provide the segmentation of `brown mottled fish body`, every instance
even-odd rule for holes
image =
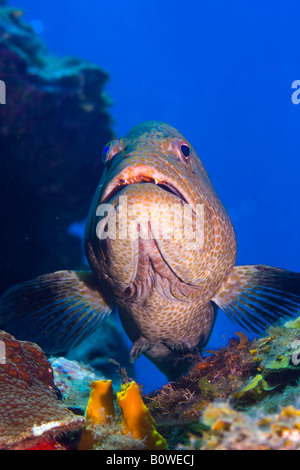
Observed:
[[[113,161],[102,177],[92,205],[85,233],[85,250],[89,263],[98,279],[106,283],[116,302],[124,329],[133,343],[147,350],[145,354],[156,362],[159,355],[160,368],[170,368],[169,362],[176,358],[176,348],[184,347],[188,350],[204,346],[210,336],[216,313],[211,300],[223,281],[231,271],[236,259],[236,243],[232,224],[220,200],[217,195],[199,158],[191,146],[177,130],[166,124],[157,121],[137,126],[129,132],[125,138],[113,144],[110,149]],[[118,209],[119,195],[127,196],[127,206],[140,205],[143,212],[149,213],[154,204],[169,211],[169,204],[186,203],[195,209],[197,203],[205,206],[204,220],[205,240],[202,247],[192,250],[185,246],[183,240],[160,239],[136,240],[99,240],[95,230],[100,218],[95,216],[98,205],[108,201]],[[188,145],[190,152],[187,160],[181,153],[181,145]],[[164,184],[176,189],[183,199],[164,189]],[[155,215],[155,223],[159,217],[163,220],[169,215],[163,212]]]
[[[136,126],[123,138],[107,145],[103,152],[105,168],[90,209],[85,229],[85,251],[92,272],[59,271],[13,287],[0,298],[0,326],[21,339],[36,341],[48,353],[70,348],[96,329],[113,308],[117,307],[123,327],[133,344],[130,355],[133,362],[143,353],[171,380],[187,371],[196,356],[196,352],[204,348],[210,336],[219,307],[232,319],[249,330],[261,332],[270,322],[298,313],[300,305],[300,274],[264,265],[236,266],[236,243],[234,231],[228,215],[216,193],[198,155],[187,140],[173,127],[157,121],[150,121]],[[176,228],[184,226],[193,237],[178,235]]]

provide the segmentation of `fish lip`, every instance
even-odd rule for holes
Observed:
[[[128,167],[123,170],[109,182],[104,191],[101,198],[101,204],[109,203],[110,200],[124,188],[132,184],[136,184],[151,183],[174,195],[180,199],[186,204],[193,206],[190,200],[188,192],[181,184],[180,186],[174,182],[173,178],[168,177],[159,171],[152,167],[141,165],[133,167]],[[178,177],[177,172],[174,176]]]

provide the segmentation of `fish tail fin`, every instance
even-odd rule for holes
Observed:
[[[42,275],[30,281],[15,285],[3,294],[0,300],[0,328],[14,335],[17,339],[26,340],[37,343],[48,354],[52,354],[65,351],[78,344],[87,336],[92,333],[112,310],[110,303],[99,290],[99,284],[95,279],[92,273],[88,271],[58,271],[53,273]]]
[[[265,330],[268,325],[277,321],[281,318],[290,317],[300,313],[300,274],[282,269],[263,265],[251,265],[247,266],[235,266],[230,274],[212,300],[234,321],[246,329],[257,333]]]

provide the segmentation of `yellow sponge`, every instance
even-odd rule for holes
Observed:
[[[111,422],[115,416],[115,411],[113,401],[113,392],[111,380],[100,380],[91,382],[91,391],[85,415],[86,421],[85,427],[82,431],[78,450],[88,450],[92,449],[96,438],[92,429],[93,425],[98,425],[102,426]]]
[[[113,399],[112,380],[99,380],[91,382],[91,392],[86,411],[86,419],[87,423],[93,424],[97,424],[102,425],[110,423],[115,414]]]
[[[144,441],[146,449],[153,450],[162,450],[167,448],[167,442],[157,431],[155,427],[155,422],[143,401],[136,383],[134,382],[130,382],[121,386],[121,391],[117,395],[117,401],[122,413],[122,425],[124,434],[130,433],[133,438],[145,440]]]

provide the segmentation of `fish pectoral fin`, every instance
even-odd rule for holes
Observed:
[[[300,313],[300,274],[274,267],[262,265],[250,265],[248,266],[235,266],[228,277],[212,300],[233,320],[243,327],[250,331],[260,332],[266,328],[266,326],[277,321],[282,317],[289,317]]]
[[[141,335],[133,344],[130,351],[130,360],[133,364],[142,354],[144,354],[151,350],[156,350],[162,347],[172,353],[174,357],[176,356],[180,357],[185,355],[191,353],[192,349],[187,343],[182,341],[178,341],[164,340],[160,342],[152,342],[146,338]]]
[[[58,271],[53,273],[40,276],[30,281],[15,285],[3,294],[0,300],[0,328],[5,330],[21,340],[26,340],[37,343],[47,354],[63,352],[80,343],[85,337],[90,335],[111,312],[113,307],[101,292],[99,284],[90,271]]]
[[[131,348],[130,353],[130,359],[131,363],[133,363],[143,354],[151,349],[155,346],[155,343],[153,343],[141,336],[134,342]]]
[[[191,347],[186,341],[182,341],[178,340],[179,341],[164,340],[163,343],[169,350],[175,352],[175,353],[184,354],[191,352],[194,348]]]

